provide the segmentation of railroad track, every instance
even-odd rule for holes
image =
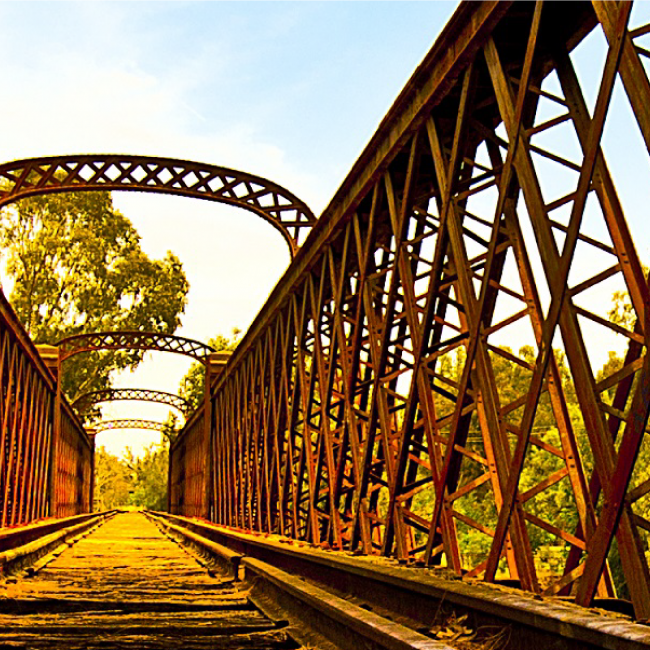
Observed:
[[[45,556],[39,548],[46,536],[29,542],[30,548],[12,549],[1,556],[5,574],[0,585],[0,648],[45,650],[180,649],[186,650],[241,649],[279,650],[300,647],[289,634],[287,622],[272,619],[253,606],[248,596],[247,586],[226,575],[219,575],[207,570],[160,532],[156,526],[138,512],[88,519],[83,530],[73,521],[74,530],[60,529],[58,541],[49,543]]]
[[[540,648],[583,650],[599,648],[638,650],[650,648],[650,627],[633,622],[624,615],[580,608],[559,599],[537,599],[512,590],[441,578],[429,569],[400,566],[391,561],[329,552],[270,536],[245,534],[197,520],[158,513],[105,514],[46,524],[39,538],[35,526],[16,533],[0,534],[0,566],[6,574],[0,585],[0,648],[104,650],[136,648],[204,650],[226,648],[230,650],[298,648],[328,650],[533,650]],[[12,534],[25,543],[10,550]]]
[[[326,551],[271,535],[245,533],[194,519],[161,513],[150,514],[169,535],[216,561],[226,570],[251,585],[251,597],[261,608],[288,619],[298,634],[309,633],[331,642],[338,648],[354,650],[358,648],[387,649],[427,648],[439,650],[585,650],[648,650],[650,646],[650,625],[634,621],[625,613],[626,601],[600,601],[591,609],[579,607],[567,599],[538,597],[507,586],[488,585],[477,580],[468,582],[452,577],[443,570],[401,565],[389,559],[370,557],[358,557],[345,553]]]

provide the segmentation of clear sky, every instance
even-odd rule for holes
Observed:
[[[397,95],[456,7],[454,2],[14,2],[0,1],[0,59],[3,73],[0,94],[0,160],[70,153],[122,153],[178,157],[249,171],[279,182],[307,202],[317,215],[328,202]],[[115,192],[115,204],[137,225],[145,251],[158,258],[171,248],[182,261],[192,289],[180,334],[205,341],[216,334],[229,335],[234,327],[245,330],[290,261],[286,244],[272,227],[246,211],[196,200]],[[643,261],[650,261],[648,156],[618,81],[603,146]],[[137,372],[117,377],[117,386],[175,391],[189,364],[184,358],[150,354]],[[593,106],[605,52],[603,34],[596,29],[572,56]],[[120,402],[104,409],[106,418],[139,417],[163,420],[168,410],[162,406]],[[97,441],[117,453],[127,444],[136,449],[159,436],[140,432],[104,433]],[[545,144],[570,158],[580,159],[575,139],[570,133]],[[632,25],[649,20],[650,2],[635,3]],[[559,175],[549,167],[547,180],[560,195],[569,175]],[[611,345],[596,338],[595,368]],[[583,266],[575,265],[575,273],[589,272],[589,254]],[[607,311],[610,295],[594,297]],[[553,90],[553,78],[544,86]]]
[[[0,161],[36,156],[75,153],[120,153],[167,156],[200,161],[252,172],[280,183],[306,201],[317,215],[326,205],[391,104],[452,13],[457,3],[443,2],[4,2],[0,2],[0,59],[3,63],[0,109]],[[287,246],[275,230],[256,216],[235,208],[174,197],[114,193],[116,206],[138,227],[145,251],[158,258],[171,248],[182,261],[192,288],[180,335],[203,340],[220,333],[228,336],[234,327],[246,329],[289,262]],[[118,377],[117,386],[175,391],[189,364],[183,357],[151,353],[138,371]],[[137,417],[164,420],[166,407],[128,402],[104,407],[105,418]],[[127,443],[135,449],[159,436],[145,432],[102,433],[97,441],[118,454]]]

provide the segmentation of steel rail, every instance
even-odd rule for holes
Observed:
[[[99,332],[75,335],[60,340],[57,344],[59,351],[59,358],[61,363],[75,355],[91,351],[110,350],[125,350],[123,349],[169,352],[188,356],[204,364],[208,362],[209,355],[215,351],[212,347],[199,341],[183,337],[155,332],[131,331],[117,331],[113,332]]]
[[[286,602],[285,591],[291,591],[294,583],[317,587],[325,600],[342,592],[369,612],[379,612],[433,637],[434,642],[443,645],[445,639],[435,640],[435,630],[445,630],[444,620],[466,620],[471,632],[484,626],[493,633],[501,628],[508,636],[508,648],[549,647],[580,650],[615,647],[627,650],[640,650],[650,644],[650,632],[647,627],[617,613],[587,611],[561,599],[532,597],[515,590],[472,584],[446,578],[426,570],[326,551],[286,539],[271,538],[230,529],[195,519],[175,516],[164,513],[148,513],[172,536],[187,545],[214,557],[231,575],[263,583],[252,594],[254,599],[264,589],[278,603]],[[300,615],[304,605],[293,603],[293,615]],[[614,603],[599,601],[598,606],[607,607]],[[340,629],[331,632],[335,641]],[[302,612],[308,623],[309,614]],[[361,615],[355,608],[354,615]]]

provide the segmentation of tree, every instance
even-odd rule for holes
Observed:
[[[110,192],[80,192],[46,195],[24,199],[0,212],[0,238],[6,270],[13,284],[9,300],[34,342],[55,344],[63,338],[76,334],[116,330],[137,330],[173,333],[180,323],[180,316],[184,310],[189,286],[178,258],[169,251],[162,260],[152,260],[141,249],[139,235],[129,220],[114,209]],[[135,367],[142,358],[142,352],[119,351],[79,355],[66,362],[62,387],[71,401],[84,392],[109,387],[109,373],[115,370]]]
[[[132,478],[130,469],[121,459],[107,452],[104,446],[100,446],[95,453],[95,489],[94,493],[95,509],[100,511],[112,509],[121,506],[127,505],[132,487]]]
[[[192,365],[187,373],[183,378],[179,387],[179,394],[189,402],[194,410],[202,403],[204,395],[205,365],[197,362]],[[235,328],[231,340],[219,334],[208,341],[208,345],[216,351],[232,351],[237,347],[240,330]]]
[[[134,458],[130,448],[127,452],[126,464],[132,472],[133,480],[133,487],[128,504],[158,511],[166,510],[167,504],[168,461],[169,457],[168,446],[162,441],[157,444],[152,444],[146,449],[143,456]]]

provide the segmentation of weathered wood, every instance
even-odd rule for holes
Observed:
[[[155,525],[140,513],[125,513],[117,516],[90,535],[77,541],[64,551],[52,554],[49,561],[30,576],[8,578],[0,584],[0,648],[52,648],[186,648],[193,650],[212,648],[280,648],[292,643],[285,632],[249,604],[246,587],[225,576],[216,576],[176,543],[162,534]]]
[[[79,634],[62,636],[48,633],[12,635],[10,640],[6,640],[6,635],[0,633],[0,644],[3,649],[48,650],[63,648],[70,650],[120,650],[124,649],[161,650],[238,650],[271,650],[284,647],[291,647],[287,633],[281,630],[271,632],[229,635],[224,637],[212,637],[207,644],[205,638],[177,637],[166,635],[109,635],[93,638]]]

